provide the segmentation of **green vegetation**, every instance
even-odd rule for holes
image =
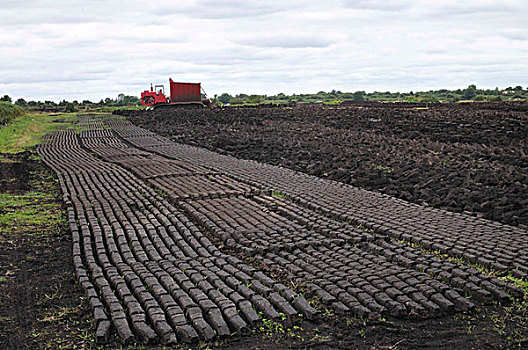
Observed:
[[[77,119],[76,115],[72,113],[64,114],[37,113],[39,114],[26,114],[13,120],[6,126],[0,126],[0,153],[15,153],[20,152],[39,143],[41,139],[46,133],[59,126],[71,126],[71,123]]]
[[[300,334],[303,330],[303,328],[299,326],[295,325],[289,326],[291,327],[286,327],[287,319],[285,314],[281,313],[280,314],[281,319],[277,321],[271,320],[264,318],[261,312],[259,312],[259,316],[261,317],[262,323],[260,327],[254,330],[254,332],[262,334],[264,338],[276,338],[276,340],[287,338],[295,338],[302,339]]]
[[[488,102],[511,101],[528,101],[528,89],[521,86],[509,87],[502,89],[480,89],[473,83],[466,88],[452,90],[444,89],[415,92],[387,92],[376,91],[368,93],[364,91],[346,92],[335,90],[329,92],[321,91],[316,93],[287,95],[282,92],[274,95],[242,94],[232,95],[228,93],[223,93],[210,100],[215,104],[226,105],[255,105],[265,103],[281,104],[294,103],[314,103],[337,104],[347,101],[360,101],[427,103],[450,102]],[[121,93],[114,99],[108,97],[97,102],[87,100],[79,101],[75,100],[71,101],[63,100],[59,102],[51,101],[27,101],[20,97],[13,103],[17,106],[30,110],[61,112],[72,112],[78,110],[93,110],[111,112],[117,109],[139,109],[143,107],[138,96],[126,95]],[[12,98],[5,94],[0,100],[11,103]]]
[[[504,89],[478,89],[473,83],[464,89],[449,90],[445,89],[416,92],[411,91],[407,93],[393,92],[376,92],[366,93],[365,91],[345,92],[333,90],[329,92],[321,91],[317,93],[309,94],[298,94],[286,95],[282,93],[275,95],[254,95],[240,94],[232,96],[227,93],[220,94],[217,99],[220,103],[233,105],[267,103],[286,103],[290,102],[313,103],[318,101],[330,104],[340,103],[343,101],[368,101],[391,102],[433,103],[442,102],[477,101],[487,102],[508,101],[528,101],[528,89],[524,89],[520,86],[513,87],[508,87]]]
[[[75,112],[77,109],[73,103],[67,103],[66,107],[65,108],[65,112],[70,113]]]
[[[62,210],[60,204],[55,201],[55,195],[44,192],[28,192],[22,195],[17,195],[5,193],[0,193],[0,232],[17,229],[18,225],[41,225],[47,227],[56,226],[63,223],[62,214]],[[36,231],[33,233],[37,234],[40,232]]]
[[[381,165],[378,165],[374,168],[377,170],[379,170],[383,172],[384,173],[392,173],[393,171],[393,169],[389,167],[385,167]]]
[[[9,102],[4,101],[0,101],[0,124],[6,124],[10,122],[14,119],[23,115],[24,113],[24,109],[16,105],[14,105]]]
[[[281,198],[286,199],[287,199],[287,196],[281,192],[279,191],[274,190],[273,192],[272,190],[272,196]]]
[[[31,113],[35,111],[58,112],[73,112],[79,110],[94,110],[111,112],[116,109],[124,108],[129,109],[139,108],[141,105],[139,97],[122,94],[118,94],[116,99],[108,98],[102,99],[98,102],[93,102],[89,100],[84,100],[80,102],[76,100],[72,101],[63,100],[57,103],[57,102],[48,100],[42,101],[27,101],[23,98],[19,98],[11,105],[12,100],[10,96],[6,95],[0,98],[0,103],[6,102],[6,105],[16,106],[18,108],[22,108]],[[0,111],[0,123],[3,123],[2,119],[1,110]]]

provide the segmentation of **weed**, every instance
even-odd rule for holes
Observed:
[[[365,338],[367,330],[365,329],[367,328],[361,328],[358,330],[358,334],[359,332],[360,337]]]
[[[284,199],[289,199],[286,195],[279,191],[274,190],[273,192],[272,190],[272,196]]]
[[[323,314],[324,316],[331,317],[335,316],[335,313],[330,310],[327,308],[325,308]]]
[[[389,167],[385,167],[381,165],[378,165],[374,168],[377,170],[379,170],[383,172],[384,173],[388,174],[393,172],[393,169]]]

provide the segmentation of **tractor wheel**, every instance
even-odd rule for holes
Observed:
[[[143,103],[150,106],[154,105],[154,101],[155,101],[153,96],[145,96],[143,99]]]

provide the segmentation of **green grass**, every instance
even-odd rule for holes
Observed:
[[[381,165],[378,165],[374,168],[377,170],[379,170],[383,172],[383,173],[387,173],[388,174],[393,172],[393,169],[389,167],[385,167]]]
[[[28,192],[22,195],[0,193],[0,233],[4,234],[8,234],[25,226],[41,226],[47,228],[57,227],[61,225],[65,224],[61,206],[55,199],[53,195],[45,192]],[[38,235],[40,231],[32,229],[30,233]]]
[[[288,197],[284,194],[282,192],[274,190],[273,192],[272,190],[272,196],[284,199],[288,199]]]
[[[27,114],[19,117],[13,120],[6,126],[0,126],[0,153],[16,153],[24,151],[33,146],[39,143],[43,136],[50,131],[60,126],[71,126],[77,119],[76,113],[42,113],[40,114]]]

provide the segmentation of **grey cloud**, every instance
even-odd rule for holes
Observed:
[[[465,16],[476,16],[482,14],[492,14],[494,15],[508,13],[514,13],[520,9],[515,2],[509,2],[505,1],[503,2],[487,3],[475,1],[470,1],[464,2],[443,4],[439,6],[432,6],[423,10],[431,17],[446,18]]]
[[[348,8],[362,9],[380,11],[400,11],[408,9],[412,6],[412,1],[408,0],[394,0],[390,1],[382,0],[343,0],[344,6]]]
[[[519,41],[527,41],[528,39],[528,34],[525,32],[512,32],[510,33],[502,33],[501,36],[508,39]]]
[[[74,76],[54,77],[51,79],[45,76],[36,78],[32,76],[27,76],[19,75],[21,76],[11,78],[3,79],[2,84],[8,85],[13,84],[31,84],[63,82],[77,82],[100,81],[104,81],[104,78],[100,77],[92,77],[84,75],[80,76]]]
[[[256,36],[250,38],[245,38],[234,41],[239,44],[258,47],[268,47],[291,48],[321,48],[330,46],[333,42],[328,39],[320,37],[301,36],[291,35],[282,35],[264,37]]]
[[[279,1],[270,1],[264,2],[253,0],[207,0],[201,1],[194,4],[187,4],[183,2],[175,2],[159,4],[153,8],[152,13],[159,16],[182,15],[197,18],[219,19],[262,16],[276,13],[297,6]]]

